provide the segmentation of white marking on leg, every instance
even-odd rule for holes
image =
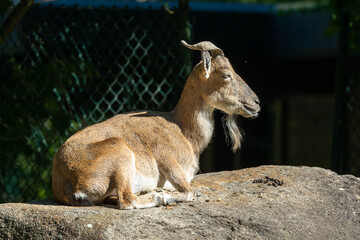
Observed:
[[[153,207],[161,205],[156,201],[152,201],[145,204],[140,204],[135,201],[132,201],[134,202],[130,205],[134,207],[132,208],[140,209]]]
[[[74,196],[76,200],[83,199],[88,199],[88,197],[85,193],[78,191],[74,193]]]
[[[176,190],[174,186],[168,181],[166,181],[164,185],[163,189],[170,190],[171,191]]]
[[[194,199],[193,193],[192,192],[188,192],[190,193],[187,193],[187,195],[185,199],[185,201],[193,201]]]
[[[142,171],[137,170],[135,167],[135,155],[134,157],[134,176],[131,183],[132,188],[132,192],[135,194],[139,193],[143,191],[151,191],[156,188],[159,181],[160,175],[158,171],[158,169],[154,174],[150,175],[145,175],[140,172]]]
[[[159,204],[160,205],[167,205],[171,203],[175,203],[176,202],[172,196],[164,192],[160,192],[155,194],[155,198]]]
[[[137,171],[136,170],[135,175],[132,184],[132,191],[134,194],[139,193],[142,191],[150,191],[156,188],[157,186],[158,180],[158,176],[148,177],[143,175]]]
[[[134,207],[132,203],[131,205],[130,205],[126,207],[121,206],[120,209],[123,210],[130,210],[134,209]]]

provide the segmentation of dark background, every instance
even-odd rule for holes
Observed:
[[[334,90],[336,67],[337,35],[326,37],[325,33],[330,24],[329,14],[322,10],[311,12],[302,12],[282,14],[251,12],[221,12],[201,11],[192,13],[195,20],[194,29],[195,43],[204,39],[212,41],[222,48],[236,70],[257,94],[262,102],[262,111],[258,119],[254,120],[239,119],[240,124],[246,134],[241,151],[233,155],[226,143],[221,124],[222,113],[216,113],[217,123],[216,127],[215,138],[203,156],[201,165],[204,172],[216,170],[230,170],[236,168],[250,167],[269,164],[304,165],[331,168],[332,133],[335,96]]]

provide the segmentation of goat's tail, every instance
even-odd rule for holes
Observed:
[[[66,179],[58,170],[54,170],[54,167],[53,169],[52,184],[53,194],[55,201],[69,205],[76,206],[91,206],[95,205],[89,198],[85,193],[78,191],[74,191],[74,188],[69,180]]]

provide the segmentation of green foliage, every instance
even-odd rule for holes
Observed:
[[[29,65],[14,58],[11,58],[5,63],[9,73],[8,79],[0,90],[0,94],[3,100],[0,104],[1,113],[0,122],[0,159],[2,160],[0,182],[6,183],[5,188],[1,195],[9,193],[13,201],[27,201],[26,194],[31,198],[42,198],[50,195],[51,183],[51,160],[66,137],[79,130],[83,125],[76,124],[79,120],[74,115],[68,101],[73,88],[78,84],[79,79],[88,79],[96,75],[95,69],[89,62],[76,62],[54,61]],[[35,168],[44,169],[36,182],[32,177],[33,172]],[[28,178],[32,182],[27,182]],[[36,192],[34,197],[34,189]]]
[[[356,52],[360,51],[360,1],[346,0],[332,0],[330,6],[332,13],[332,24],[329,30],[329,34],[330,33],[340,32],[341,29],[345,31],[347,42],[342,44],[346,44],[351,52]]]

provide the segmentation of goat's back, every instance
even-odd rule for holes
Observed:
[[[111,138],[116,138],[123,139],[128,146],[134,153],[138,159],[144,153],[153,155],[157,160],[161,159],[164,155],[167,157],[172,157],[180,163],[184,162],[183,158],[188,159],[194,155],[190,144],[184,136],[176,123],[172,122],[171,118],[168,113],[148,111],[143,111],[117,115],[105,121],[88,127],[78,132],[69,138],[64,144],[64,146],[72,148],[72,153],[77,147],[80,152],[85,151],[91,144]]]

